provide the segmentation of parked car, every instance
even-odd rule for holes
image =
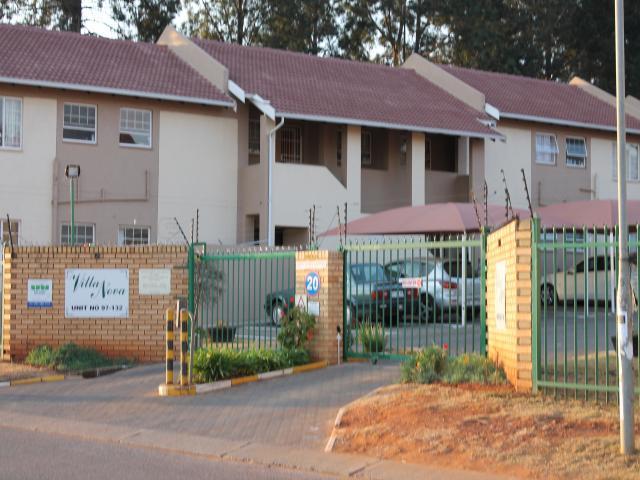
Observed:
[[[582,301],[586,299],[600,301],[611,300],[615,298],[613,289],[610,283],[610,275],[612,267],[611,260],[608,256],[601,255],[578,262],[574,267],[569,268],[565,271],[561,270],[547,275],[543,278],[540,286],[542,303],[552,305],[557,301]]]
[[[406,292],[397,282],[390,281],[382,265],[375,263],[360,263],[350,265],[347,270],[345,290],[347,307],[346,312],[347,325],[350,325],[353,318],[357,318],[361,320],[368,319],[375,322],[383,320],[389,322],[393,319],[393,313],[403,311],[405,296],[409,298],[415,294],[417,299],[419,295],[418,290]],[[264,308],[273,325],[277,325],[286,314],[289,308],[295,306],[295,289],[291,288],[270,293],[266,296]]]
[[[420,296],[421,300],[420,314],[423,320],[433,319],[441,313],[455,312],[457,314],[462,308],[462,286],[464,281],[467,314],[471,315],[472,309],[480,309],[482,283],[477,270],[467,261],[466,272],[462,271],[462,259],[450,258],[440,259],[430,256],[420,258],[394,261],[385,265],[385,270],[392,281],[400,282],[405,278],[421,278]]]

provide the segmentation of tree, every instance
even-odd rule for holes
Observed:
[[[81,0],[18,0],[12,4],[15,11],[14,18],[18,18],[20,22],[25,24],[68,31],[80,32],[82,27],[82,12],[83,8]]]
[[[336,43],[338,30],[336,21],[338,5],[336,0],[302,0],[295,2],[288,0],[272,0],[265,21],[265,28],[261,35],[261,43],[266,46],[277,48],[304,52],[316,55],[323,53],[335,53],[337,49]]]
[[[262,0],[186,0],[187,12],[187,20],[185,26],[188,35],[246,45],[258,43],[269,8],[268,2]]]
[[[120,38],[131,39],[148,42],[154,42],[159,38],[166,26],[170,24],[176,16],[180,8],[180,0],[110,0],[110,4],[113,18],[116,23],[116,32]]]

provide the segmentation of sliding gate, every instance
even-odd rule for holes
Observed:
[[[344,247],[343,290],[343,320],[345,357],[372,357],[401,358],[425,347],[435,345],[446,348],[452,356],[468,352],[486,353],[486,328],[485,323],[486,233],[470,236],[449,237],[445,239],[435,239],[370,243],[351,243]]]

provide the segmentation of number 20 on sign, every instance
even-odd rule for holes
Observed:
[[[320,287],[320,280],[319,275],[315,272],[311,272],[306,275],[305,281],[305,285],[306,291],[308,296],[314,296],[318,294]]]

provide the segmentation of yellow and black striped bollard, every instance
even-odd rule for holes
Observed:
[[[174,331],[175,311],[170,308],[166,310],[165,320],[166,318],[166,382],[165,380],[166,385],[172,385],[174,380],[173,376],[174,360]]]
[[[181,363],[180,384],[182,387],[187,386],[189,382],[188,375],[188,363],[189,359],[188,352],[188,325],[189,313],[185,310],[180,310],[180,321],[181,331],[180,335],[181,345],[181,354],[180,359]]]

